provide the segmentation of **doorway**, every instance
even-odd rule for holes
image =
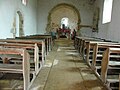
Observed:
[[[16,32],[16,37],[19,37],[24,36],[24,32],[23,27],[24,22],[22,13],[19,11],[17,11],[16,16],[16,30],[15,34]]]
[[[61,28],[64,28],[62,27],[68,28],[69,24],[69,19],[67,17],[63,17],[61,20]]]

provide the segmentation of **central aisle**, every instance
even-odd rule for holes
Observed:
[[[82,57],[79,56],[78,52],[74,49],[73,44],[73,42],[69,40],[63,39],[59,40],[56,40],[53,49],[49,54],[47,57],[46,63],[45,64],[34,83],[31,90],[65,90],[108,90],[104,87],[103,87],[99,80],[98,80],[94,74],[85,63],[82,58]]]

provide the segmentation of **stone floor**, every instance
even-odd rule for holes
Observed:
[[[83,60],[82,58],[74,48],[73,46],[73,42],[69,40],[64,39],[60,39],[55,41],[55,44],[52,51],[47,55],[46,61],[44,66],[38,75],[33,84],[30,90],[107,90],[101,83],[94,74],[91,70],[86,64]]]

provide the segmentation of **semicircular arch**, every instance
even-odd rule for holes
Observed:
[[[48,22],[46,30],[48,32],[50,32],[54,27],[57,28],[61,26],[60,24],[62,23],[60,23],[62,18],[67,17],[70,19],[70,23],[69,21],[70,25],[70,28],[73,29],[73,28],[79,30],[79,26],[81,22],[81,19],[80,14],[78,10],[75,6],[68,4],[64,3],[60,3],[62,4],[59,4],[53,7],[50,11],[48,17]]]

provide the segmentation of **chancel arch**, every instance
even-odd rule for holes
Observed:
[[[67,18],[68,19],[68,23],[67,27],[71,29],[72,31],[74,29],[79,30],[79,25],[81,22],[80,14],[76,7],[72,5],[64,3],[60,4],[59,4],[54,7],[53,7],[49,13],[48,18],[48,22],[46,30],[47,32],[51,32],[53,30],[61,27],[61,21],[63,18]]]

